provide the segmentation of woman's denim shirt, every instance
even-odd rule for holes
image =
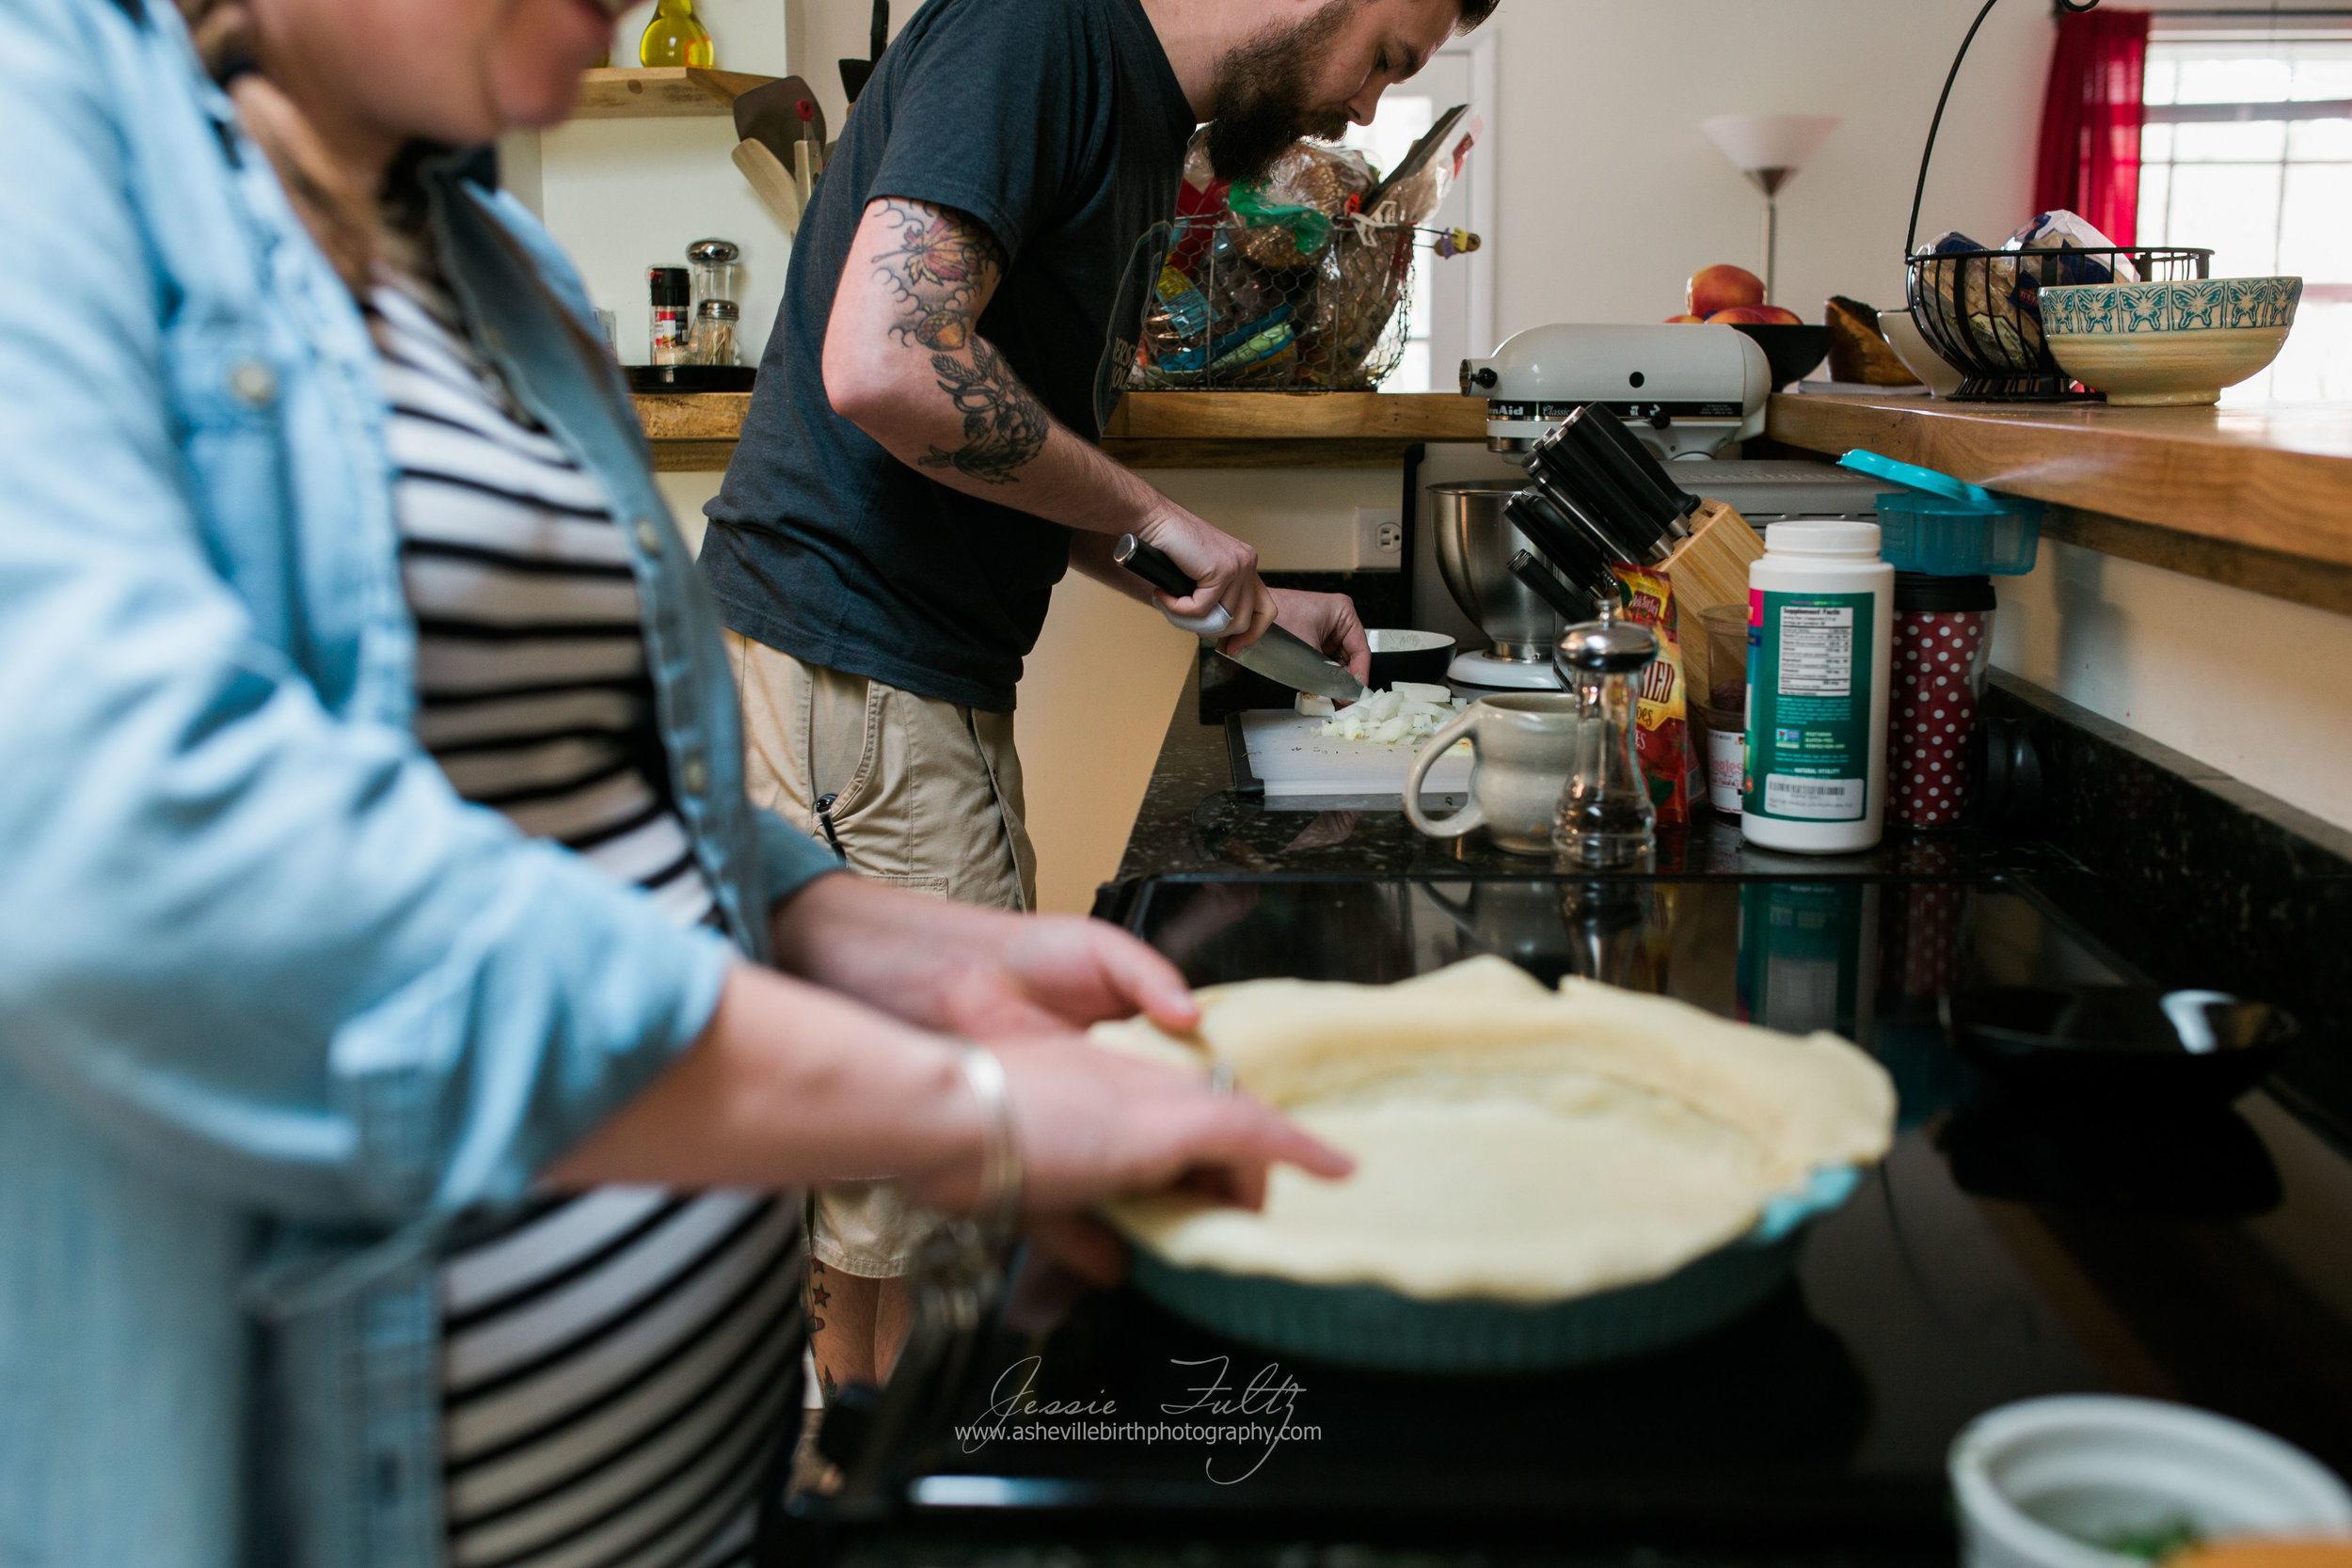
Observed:
[[[761,958],[770,900],[833,864],[818,847],[743,801],[735,696],[714,615],[649,475],[644,444],[575,277],[527,214],[452,163],[427,172],[449,284],[519,397],[604,484],[633,551],[675,798],[733,937],[675,927],[645,899],[457,797],[410,735],[415,632],[401,592],[375,357],[360,315],[192,55],[176,10],[148,0],[0,0],[0,1568],[431,1565],[442,1557],[434,1242],[452,1216],[524,1195],[537,1171],[658,1074],[705,1026],[735,953]]]

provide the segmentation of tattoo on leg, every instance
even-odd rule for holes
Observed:
[[[972,344],[970,363],[946,353],[934,354],[931,362],[942,390],[947,392],[962,419],[966,445],[952,451],[934,446],[918,462],[925,467],[949,467],[986,483],[1008,483],[1017,479],[1017,470],[1037,457],[1044,446],[1050,428],[1050,415],[993,348],[981,340]]]

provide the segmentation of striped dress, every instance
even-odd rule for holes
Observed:
[[[797,1199],[616,1186],[547,1200],[480,1228],[448,1252],[442,1267],[445,1508],[450,1560],[459,1568],[712,1568],[749,1560],[759,1496],[779,1479],[781,1437],[797,1403],[803,1259]],[[717,921],[715,900],[672,801],[628,546],[597,484],[518,404],[469,341],[453,304],[434,286],[405,277],[378,287],[370,306],[388,403],[405,591],[419,626],[417,732],[460,794],[642,889],[679,924]]]

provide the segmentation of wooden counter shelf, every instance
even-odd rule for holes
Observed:
[[[1400,462],[1408,447],[1426,442],[1485,441],[1485,402],[1453,393],[1307,392],[1129,392],[1104,428],[1103,449],[1131,467],[1384,467]]]
[[[1138,392],[1126,395],[1106,426],[1103,447],[1112,457],[1134,468],[1384,467],[1399,463],[1407,448],[1423,442],[1485,440],[1484,403],[1454,394]],[[749,393],[640,394],[635,400],[660,469],[674,470],[723,468],[749,403]]]
[[[1915,394],[1774,395],[1768,414],[1768,435],[1780,442],[1832,455],[1859,447],[1990,487],[2055,503],[2042,527],[2045,537],[2339,612],[2352,613],[2352,403],[2274,404],[2237,408],[2111,408],[2102,404],[1960,404]]]

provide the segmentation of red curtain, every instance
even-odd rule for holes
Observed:
[[[2120,246],[2137,244],[2143,78],[2150,18],[2148,12],[2102,8],[2061,16],[2045,95],[2038,150],[2034,209],[2037,213],[2064,208],[2077,213]]]

